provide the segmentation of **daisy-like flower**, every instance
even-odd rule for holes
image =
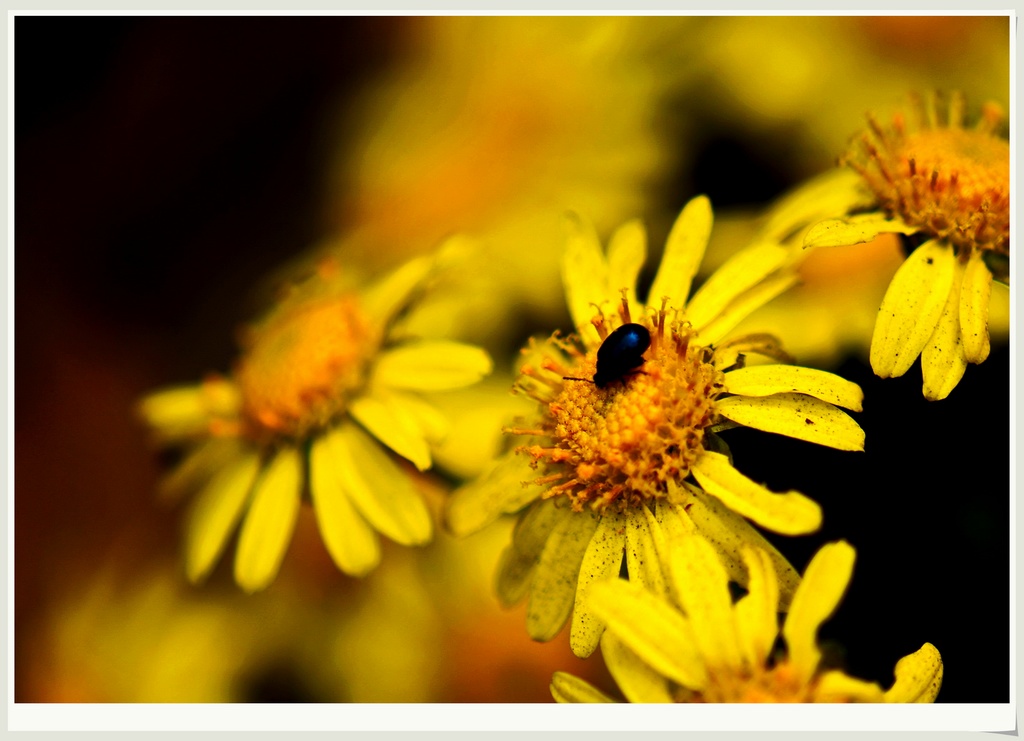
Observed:
[[[700,538],[683,538],[673,545],[670,570],[674,605],[637,585],[616,578],[594,585],[590,598],[591,609],[609,625],[601,643],[603,657],[620,690],[629,702],[732,702],[741,703],[846,702],[933,703],[942,683],[943,667],[939,651],[929,643],[896,663],[894,684],[887,690],[824,665],[816,639],[818,628],[835,611],[850,581],[856,551],[843,541],[825,545],[811,560],[797,589],[780,632],[778,622],[779,595],[772,563],[763,553],[744,548],[743,559],[749,572],[748,592],[735,603],[730,595],[727,572],[708,543]],[[581,679],[565,673],[554,674],[551,691],[558,702],[612,702],[609,697]],[[785,652],[773,651],[779,636],[785,642]]]
[[[966,128],[964,96],[955,94],[947,100],[934,96],[916,100],[912,118],[897,114],[888,127],[869,116],[870,128],[842,160],[860,175],[839,197],[849,201],[844,214],[813,226],[804,237],[804,247],[836,246],[869,242],[882,233],[910,234],[911,244],[919,244],[896,272],[881,303],[871,342],[870,361],[875,374],[885,378],[902,376],[920,355],[924,396],[931,400],[944,399],[961,380],[968,363],[982,363],[990,351],[988,320],[993,279],[1009,283],[1009,141],[997,134],[1003,114],[996,104],[986,105],[976,126]]]
[[[294,284],[265,318],[247,331],[243,351],[231,378],[212,376],[199,384],[162,390],[142,400],[140,413],[163,442],[188,446],[189,452],[163,485],[168,492],[201,488],[186,522],[185,562],[188,578],[198,582],[212,569],[239,521],[243,519],[234,564],[235,581],[248,592],[265,588],[275,578],[290,540],[303,495],[309,493],[326,547],[339,568],[350,575],[364,576],[378,564],[381,553],[377,532],[402,545],[421,545],[431,540],[433,525],[427,508],[406,470],[386,451],[387,447],[423,471],[432,465],[430,444],[445,435],[447,419],[418,392],[459,388],[476,382],[491,370],[490,357],[480,348],[450,341],[401,339],[394,322],[408,310],[432,273],[434,260],[420,257],[372,285],[357,290],[331,259],[323,262],[311,277]]]
[[[662,590],[665,546],[654,534],[656,523],[667,541],[697,531],[715,545],[736,581],[747,581],[739,549],[750,544],[770,554],[780,578],[783,605],[787,604],[799,578],[790,565],[746,520],[787,536],[808,533],[820,527],[821,509],[799,492],[774,493],[737,471],[716,429],[744,425],[846,450],[863,450],[864,431],[837,406],[860,411],[863,394],[858,386],[826,372],[780,364],[745,366],[744,353],[780,358],[784,355],[772,336],[758,335],[723,339],[735,323],[793,283],[788,265],[793,252],[773,242],[755,244],[726,263],[685,303],[712,227],[710,201],[699,196],[685,207],[672,229],[651,293],[651,306],[638,303],[633,287],[645,258],[645,234],[639,222],[629,222],[613,235],[607,258],[593,229],[574,219],[564,259],[565,293],[580,339],[553,338],[530,347],[516,388],[540,404],[537,421],[508,431],[528,440],[498,462],[486,476],[458,490],[448,502],[447,523],[457,535],[474,531],[501,515],[524,509],[499,567],[498,590],[503,603],[515,604],[528,593],[527,628],[533,639],[551,640],[573,612],[570,643],[577,655],[588,656],[597,646],[604,623],[585,606],[590,585],[625,568],[631,579]],[[606,338],[623,326],[651,340],[642,357]]]

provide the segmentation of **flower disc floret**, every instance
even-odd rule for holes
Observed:
[[[556,352],[546,357],[539,368],[527,367],[521,388],[545,405],[541,432],[552,441],[548,446],[536,444],[519,447],[520,452],[529,455],[536,464],[547,463],[543,483],[550,485],[545,496],[566,495],[577,512],[588,506],[598,511],[611,507],[618,512],[649,499],[665,497],[669,482],[684,479],[701,451],[705,429],[716,421],[713,403],[722,390],[722,375],[711,361],[711,352],[691,341],[694,331],[680,320],[665,321],[672,312],[664,308],[640,322],[651,332],[652,341],[643,366],[602,388],[589,381],[597,372],[596,349],[584,352],[575,345],[553,337],[550,345]],[[602,314],[595,323],[603,341],[616,317],[606,318]],[[628,323],[628,307],[623,303],[623,323]]]
[[[915,100],[916,121],[910,123],[904,114],[897,114],[887,128],[869,116],[870,130],[861,137],[857,146],[843,160],[860,174],[890,217],[896,216],[934,237],[950,242],[965,256],[976,250],[989,251],[1004,255],[1009,253],[1009,142],[993,132],[1002,121],[1002,111],[992,103],[986,107],[977,127],[963,128],[964,100],[957,95],[947,102],[934,97]]]

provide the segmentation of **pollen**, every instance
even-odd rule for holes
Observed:
[[[963,260],[976,249],[1007,255],[1009,251],[1009,142],[994,132],[1002,124],[1003,112],[993,103],[983,109],[979,122],[972,128],[964,128],[964,100],[962,95],[954,95],[947,100],[935,96],[915,100],[912,121],[903,114],[897,114],[887,128],[869,116],[870,130],[862,135],[842,161],[858,171],[889,217],[897,217],[928,234],[951,243]]]
[[[263,322],[250,330],[244,340],[245,351],[236,369],[247,433],[259,441],[281,437],[299,439],[328,424],[344,411],[347,399],[363,385],[367,365],[379,343],[378,333],[361,309],[358,297],[350,293],[333,294],[315,285],[312,290],[298,290],[279,304]],[[313,281],[329,280],[330,274],[322,271]]]
[[[717,420],[713,402],[723,389],[722,375],[710,361],[710,351],[690,341],[694,333],[688,324],[678,319],[666,321],[670,313],[664,307],[640,322],[650,331],[652,341],[640,365],[600,388],[592,380],[597,369],[597,347],[586,351],[573,342],[554,335],[543,348],[531,348],[543,358],[538,364],[525,366],[516,387],[542,404],[543,416],[539,429],[512,431],[546,437],[549,444],[522,445],[517,451],[532,458],[534,467],[544,466],[544,475],[534,482],[546,485],[545,497],[566,496],[576,512],[585,509],[622,511],[648,500],[667,496],[668,482],[684,479],[702,449],[704,430]],[[594,322],[603,340],[616,323],[630,323],[625,306],[618,317],[599,316]]]

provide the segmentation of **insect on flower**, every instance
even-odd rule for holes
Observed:
[[[643,353],[648,349],[651,343],[650,331],[642,325],[635,323],[628,323],[617,328],[602,343],[597,353],[596,371],[593,377],[593,382],[599,388],[603,388],[613,381],[618,380],[644,363]],[[579,378],[567,377],[562,380],[589,380]]]

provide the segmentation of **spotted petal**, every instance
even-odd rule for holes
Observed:
[[[988,356],[990,351],[989,316],[993,277],[983,260],[982,251],[975,251],[968,260],[964,273],[960,295],[959,318],[964,351],[967,362],[974,363],[982,363]]]
[[[865,433],[854,420],[832,404],[804,394],[778,393],[765,397],[734,396],[716,401],[716,410],[724,417],[745,426],[847,451],[861,451],[864,447]]]
[[[598,516],[588,512],[565,512],[547,539],[530,588],[530,597],[527,610],[527,631],[534,640],[545,641],[552,639],[563,628],[573,606],[580,567],[590,541],[598,525]]]
[[[550,500],[542,500],[530,507],[516,523],[512,535],[512,544],[502,552],[497,572],[496,589],[500,602],[507,607],[517,604],[527,593],[542,552],[552,532],[566,514],[565,510],[555,507],[554,502]]]
[[[951,246],[932,240],[915,250],[897,271],[887,290],[879,309],[870,349],[870,362],[875,374],[883,378],[899,377],[909,369],[934,331],[947,301],[953,279],[955,257]]]
[[[930,400],[942,400],[957,386],[965,371],[967,362],[960,331],[960,297],[964,268],[957,260],[954,264],[954,277],[945,306],[933,333],[921,351],[921,362],[923,382],[923,395]]]
[[[570,645],[575,655],[584,659],[596,650],[605,625],[590,611],[587,600],[592,585],[596,582],[618,577],[622,565],[626,536],[627,518],[614,514],[607,514],[602,517],[585,551],[580,568],[573,610],[570,637]]]
[[[802,229],[821,220],[850,212],[858,207],[872,204],[874,196],[864,187],[862,179],[857,173],[847,168],[833,168],[818,176],[811,179],[778,200],[772,208],[762,231],[763,237],[776,241],[788,240]]]
[[[926,643],[918,651],[899,660],[895,668],[895,683],[885,694],[885,701],[892,703],[927,703],[934,702],[941,687],[943,675],[943,664],[938,650],[931,643]]]
[[[798,366],[771,364],[744,367],[725,373],[725,388],[730,393],[742,396],[761,397],[786,392],[806,394],[835,405],[856,411],[862,411],[863,392],[858,385],[826,371]]]
[[[798,535],[815,531],[820,527],[822,515],[820,505],[798,492],[793,491],[777,494],[748,478],[734,468],[725,455],[705,450],[697,459],[691,470],[701,487],[708,493],[718,498],[730,509],[768,529],[785,535]]]

